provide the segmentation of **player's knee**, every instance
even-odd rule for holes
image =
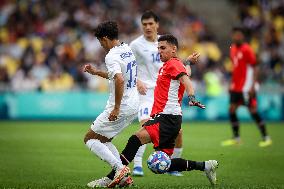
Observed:
[[[136,131],[135,136],[140,140],[141,144],[146,144],[150,142],[151,142],[151,140],[150,136],[146,130],[141,130],[137,132]]]
[[[88,141],[89,140],[92,138],[89,130],[85,135],[84,140],[85,145]]]
[[[230,104],[229,111],[231,113],[236,113],[236,111],[238,107],[238,105],[236,104]]]
[[[257,111],[252,109],[249,109],[250,114],[252,115],[257,113]]]
[[[88,135],[89,134],[86,134],[83,141],[84,141],[85,145],[89,139],[90,139]]]
[[[179,135],[182,135],[183,131],[181,128],[179,131]]]
[[[257,113],[257,109],[256,108],[251,106],[250,108],[249,106],[249,112],[252,114],[256,114]]]
[[[230,114],[232,114],[236,112],[236,107],[234,106],[230,106],[229,110]]]

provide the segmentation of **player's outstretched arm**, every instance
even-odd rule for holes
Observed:
[[[187,75],[184,75],[180,77],[179,80],[184,86],[187,94],[189,98],[189,105],[192,106],[196,106],[200,108],[205,109],[205,105],[201,104],[200,102],[195,99],[194,90],[193,85],[192,87],[192,83],[191,81]]]
[[[85,66],[84,64],[83,71],[93,75],[95,75],[108,79],[109,77],[108,78],[108,73],[103,71],[98,70],[90,64],[86,64]]]
[[[114,77],[115,89],[115,103],[114,108],[111,112],[108,119],[111,121],[115,121],[117,118],[119,114],[121,102],[123,96],[124,88],[124,79],[122,73],[116,73]]]

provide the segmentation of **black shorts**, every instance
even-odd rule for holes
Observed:
[[[143,127],[146,129],[150,136],[151,140],[154,145],[154,149],[163,151],[164,152],[171,156],[173,152],[175,144],[175,141],[178,135],[181,128],[182,119],[181,115],[160,114],[156,115],[145,123],[144,122]]]
[[[257,103],[256,94],[252,95],[247,94],[249,93],[238,92],[230,91],[230,104],[244,105],[250,107],[256,107],[257,105]]]

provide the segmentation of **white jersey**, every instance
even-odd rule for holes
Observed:
[[[153,42],[147,41],[143,35],[131,42],[130,46],[135,55],[137,61],[138,67],[138,79],[145,83],[148,89],[154,89],[155,87],[159,69],[163,64],[163,62],[161,62],[160,57],[158,51],[158,41]]]
[[[127,44],[123,43],[118,46],[113,47],[108,53],[105,58],[105,61],[109,79],[109,89],[110,95],[106,106],[106,110],[111,112],[114,107],[115,103],[115,89],[114,76],[118,73],[122,73],[124,80],[124,91],[121,103],[120,110],[120,114],[128,114],[134,111],[137,112],[138,110],[138,94],[136,85],[137,77],[137,65],[135,57],[130,47]]]

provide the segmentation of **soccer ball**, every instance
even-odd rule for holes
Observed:
[[[161,151],[154,151],[149,157],[147,161],[148,168],[153,172],[156,174],[162,174],[167,172],[171,164],[171,160],[169,156],[165,153]]]

